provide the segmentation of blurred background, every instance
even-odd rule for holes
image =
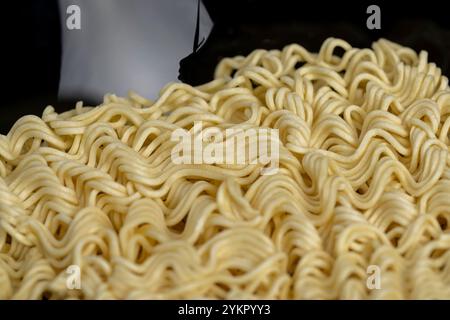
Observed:
[[[417,5],[410,1],[332,1],[240,0],[202,0],[202,4],[207,11],[213,23],[212,30],[195,53],[195,34],[192,34],[193,47],[190,53],[180,59],[177,67],[179,71],[178,79],[193,85],[201,84],[212,79],[215,66],[223,57],[247,54],[257,48],[280,48],[291,43],[299,43],[308,50],[317,51],[324,40],[329,36],[343,38],[355,47],[368,47],[381,36],[417,50],[428,50],[430,61],[435,62],[442,70],[445,75],[450,76],[450,22],[444,1],[430,0]],[[57,0],[6,1],[2,7],[1,32],[3,40],[1,64],[3,93],[0,108],[0,134],[6,134],[17,119],[26,114],[35,114],[40,116],[45,106],[51,104],[60,112],[72,108],[77,100],[82,100],[87,104],[97,104],[96,99],[81,96],[76,98],[58,98],[58,90],[61,78],[62,52],[62,25]],[[372,4],[377,4],[381,9],[381,30],[370,30],[366,27],[367,7]],[[186,12],[196,21],[196,13]],[[152,96],[155,92],[140,93],[146,96]],[[151,30],[147,30],[151,42]],[[177,20],[169,23],[177,24]]]

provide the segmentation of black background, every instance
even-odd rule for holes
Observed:
[[[211,80],[215,66],[221,58],[240,54],[244,56],[256,48],[280,48],[294,42],[299,43],[309,50],[317,51],[324,40],[330,36],[343,38],[355,47],[369,47],[374,40],[384,37],[418,50],[427,50],[430,54],[430,60],[437,63],[446,75],[450,76],[450,18],[444,1],[430,0],[416,4],[412,1],[341,1],[231,0],[202,0],[215,24],[210,36],[200,50],[181,61],[179,79],[194,85]],[[41,115],[43,108],[49,104],[55,106],[58,112],[72,108],[74,101],[57,101],[57,95],[61,58],[60,24],[57,4],[57,0],[5,1],[0,9],[2,16],[1,22],[2,48],[2,96],[0,108],[0,134],[6,134],[12,125],[20,116],[31,113]],[[381,30],[370,30],[366,29],[367,7],[371,4],[378,4],[381,9]]]

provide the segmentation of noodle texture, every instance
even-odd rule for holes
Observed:
[[[80,102],[70,111],[58,113],[49,105],[40,117],[28,114],[17,121],[7,135],[0,135],[0,298],[5,299],[349,299],[450,299],[450,91],[447,79],[423,51],[419,53],[385,39],[373,43],[372,48],[358,49],[339,39],[330,38],[324,42],[318,53],[312,53],[295,43],[280,50],[255,50],[250,55],[223,59],[216,68],[214,81],[195,87],[182,83],[167,84],[155,102],[131,92],[127,98],[107,94],[101,106],[85,106]],[[274,174],[261,174],[264,163],[174,163],[171,154],[177,143],[171,137],[175,130],[182,129],[192,133],[196,121],[206,128],[231,129],[278,129],[279,154],[278,169]],[[204,145],[216,143],[209,139]]]

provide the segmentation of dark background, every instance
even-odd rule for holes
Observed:
[[[374,40],[384,37],[415,49],[429,51],[430,60],[437,63],[445,75],[450,76],[450,19],[444,1],[430,0],[416,5],[413,1],[344,1],[228,0],[202,0],[215,24],[210,36],[199,50],[180,62],[180,80],[195,85],[211,80],[215,66],[221,58],[228,56],[245,55],[257,48],[280,48],[295,41],[309,50],[317,51],[324,40],[330,36],[343,38],[355,47],[369,47]],[[57,96],[61,58],[60,25],[57,0],[5,1],[1,8],[2,62],[1,70],[3,91],[0,108],[0,134],[6,134],[19,117],[30,113],[40,115],[46,105],[51,104],[60,112],[73,107],[75,101],[58,101]],[[381,7],[381,30],[370,30],[366,28],[367,7],[373,3]]]

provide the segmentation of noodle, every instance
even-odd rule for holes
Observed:
[[[250,55],[223,59],[217,67],[213,81],[197,87],[181,83],[167,85],[154,103],[132,92],[127,99],[108,94],[100,106],[88,107],[79,102],[73,110],[58,114],[51,105],[45,109],[41,118],[31,115],[20,118],[6,136],[0,135],[0,299],[158,299],[210,298],[227,299],[407,299],[450,298],[450,91],[447,79],[435,64],[429,63],[426,51],[419,53],[384,39],[375,42],[371,49],[355,49],[343,40],[330,38],[323,43],[319,53],[311,53],[295,43],[280,50],[255,50]],[[174,164],[170,156],[176,143],[170,137],[177,128],[192,132],[195,121],[201,121],[203,127],[225,129],[262,128],[277,129],[279,134],[279,168],[275,174],[261,175],[262,163],[231,164],[227,163]],[[67,286],[68,268],[79,266],[81,286],[74,289]],[[371,265],[380,270],[380,288],[370,288],[367,284]],[[343,55],[334,54],[339,47]]]

